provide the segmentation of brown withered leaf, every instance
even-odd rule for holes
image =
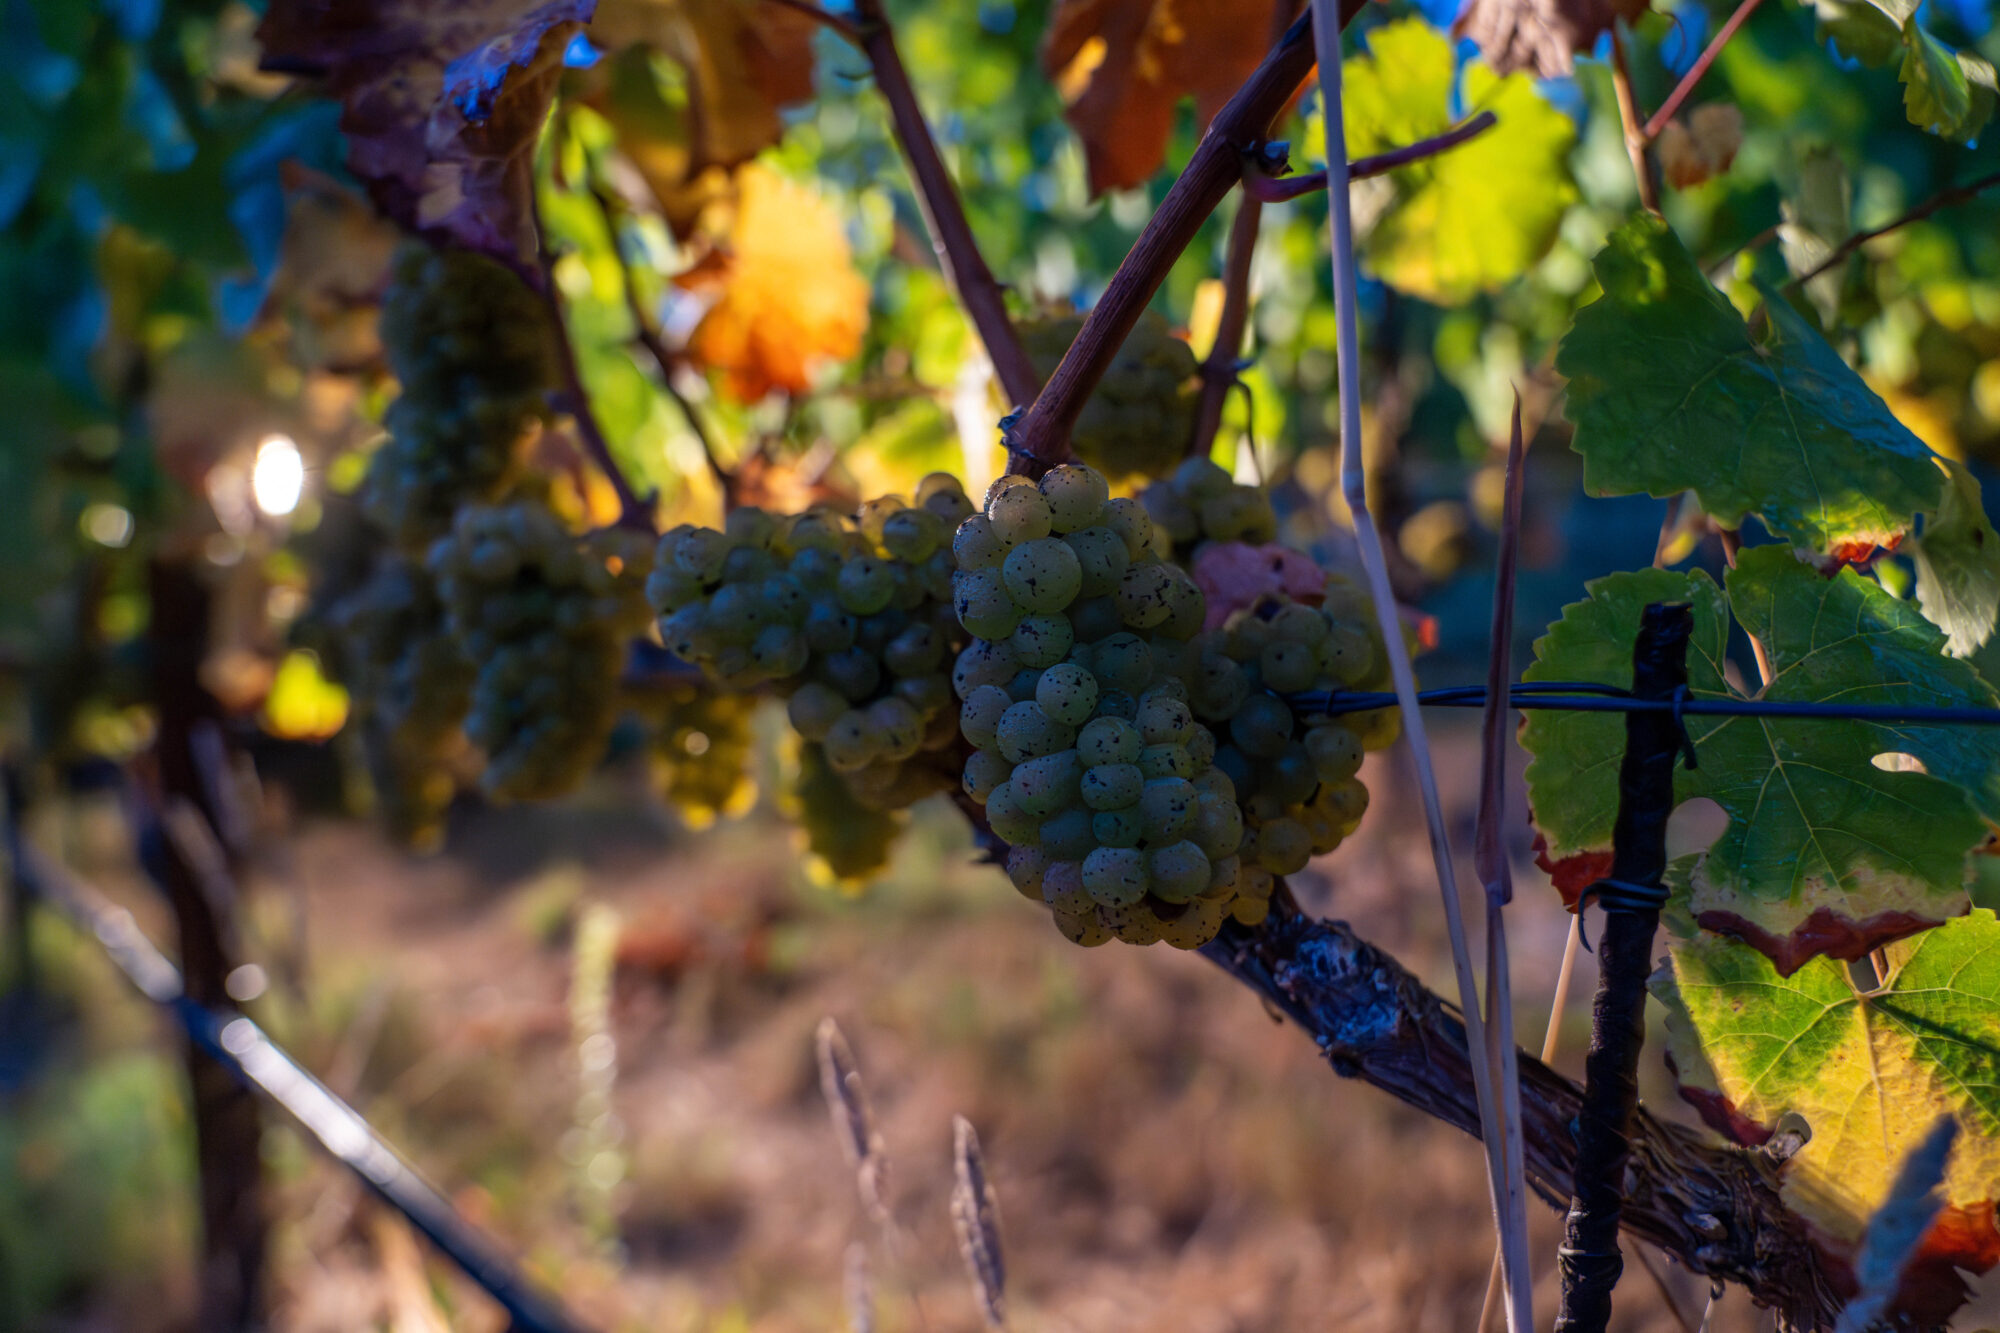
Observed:
[[[1574,55],[1591,50],[1601,34],[1610,29],[1618,18],[1632,23],[1648,10],[1648,0],[1472,0],[1453,25],[1454,37],[1469,37],[1479,46],[1483,59],[1502,77],[1525,67],[1541,78],[1558,77],[1572,73]]]
[[[1699,105],[1684,118],[1668,122],[1655,143],[1665,180],[1676,190],[1699,185],[1727,171],[1735,157],[1743,136],[1743,116],[1734,104],[1717,102]]]
[[[603,0],[588,29],[592,40],[611,53],[646,47],[680,66],[687,78],[685,122],[679,133],[660,134],[667,126],[656,117],[647,128],[657,161],[662,140],[677,140],[686,157],[680,180],[692,183],[711,167],[734,168],[782,138],[781,109],[812,99],[816,20],[775,0]]]
[[[1178,101],[1193,96],[1200,125],[1205,126],[1262,60],[1271,45],[1276,0],[1060,0],[1043,39],[1040,62],[1066,102],[1065,118],[1084,144],[1092,194],[1139,185],[1162,165]]]
[[[316,77],[343,103],[341,126],[348,139],[348,164],[386,215],[452,245],[494,256],[539,282],[532,222],[532,156],[562,68],[562,53],[594,9],[595,0],[480,0],[446,4],[425,0],[274,0],[258,30],[265,70]]]

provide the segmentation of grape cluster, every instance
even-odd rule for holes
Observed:
[[[954,527],[973,507],[955,478],[939,473],[923,479],[912,505],[893,495],[869,502],[853,517],[825,508],[786,518],[748,507],[731,511],[721,531],[683,526],[662,537],[646,588],[667,646],[726,689],[740,691],[768,685],[787,697],[790,723],[855,801],[874,811],[898,810],[955,782],[955,765],[940,755],[957,743],[949,663],[964,639],[951,613]]]
[[[489,758],[480,782],[490,794],[506,799],[537,799],[562,794],[579,783],[602,755],[619,712],[618,686],[630,637],[644,628],[648,618],[640,589],[650,561],[650,543],[628,531],[608,530],[577,537],[543,506],[519,500],[504,506],[470,506],[459,511],[450,534],[433,544],[428,559],[459,649],[477,668],[464,729]]]
[[[962,784],[998,836],[1011,845],[1006,869],[1021,893],[1049,905],[1063,934],[1091,946],[1112,939],[1196,948],[1213,938],[1240,894],[1244,821],[1231,778],[1215,766],[1216,738],[1190,711],[1187,679],[1206,609],[1203,594],[1183,570],[1158,558],[1151,522],[1137,501],[1110,498],[1104,477],[1086,465],[1064,465],[1037,482],[1005,477],[990,490],[984,512],[967,519],[956,534],[955,611],[973,638],[953,669],[963,735],[976,748],[965,764]]]
[[[1277,539],[1277,519],[1267,494],[1261,488],[1235,483],[1227,472],[1207,458],[1192,458],[1181,463],[1169,477],[1146,487],[1139,495],[1149,517],[1177,557],[1186,558],[1201,542],[1213,540],[1266,544]]]
[[[349,689],[379,800],[397,837],[424,848],[441,842],[443,816],[456,790],[455,761],[464,747],[459,728],[469,708],[474,671],[448,631],[444,609],[426,569],[397,553],[384,556],[364,583],[334,605],[328,618],[327,655],[334,674]]]
[[[493,503],[504,498],[522,473],[524,452],[544,411],[551,366],[545,311],[520,277],[490,259],[465,251],[441,251],[413,243],[399,254],[379,322],[386,355],[402,389],[384,417],[389,438],[372,459],[363,498],[366,512],[407,549],[418,550],[450,530],[454,512],[465,502]]]
[[[721,819],[740,817],[754,805],[758,788],[751,769],[757,740],[753,725],[758,699],[753,695],[719,692],[691,682],[673,688],[653,721],[651,764],[656,788],[692,829],[704,829]]]
[[[888,864],[895,841],[908,820],[903,811],[862,802],[846,776],[834,770],[821,744],[808,742],[800,746],[798,773],[790,794],[789,810],[804,840],[810,869],[848,891],[855,891]]]
[[[1227,774],[1240,800],[1246,831],[1240,854],[1245,868],[1245,897],[1268,899],[1272,877],[1298,872],[1311,857],[1332,851],[1360,822],[1369,798],[1357,775],[1365,750],[1383,748],[1395,739],[1397,723],[1393,709],[1346,716],[1297,715],[1289,697],[1312,691],[1387,689],[1387,666],[1366,597],[1335,574],[1319,607],[1271,596],[1232,616],[1226,628],[1199,636],[1194,646],[1196,666],[1188,682],[1190,708],[1218,734],[1215,767]],[[1239,899],[1237,919],[1253,925],[1264,913]]]
[[[1112,478],[1166,475],[1184,455],[1197,394],[1195,356],[1187,343],[1174,335],[1162,315],[1146,310],[1087,401],[1072,430],[1071,443],[1077,456]],[[1085,319],[1081,314],[1027,321],[1020,329],[1024,345],[1039,376],[1046,382],[1074,341]]]

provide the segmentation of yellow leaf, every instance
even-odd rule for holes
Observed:
[[[855,270],[839,215],[831,204],[810,190],[753,163],[739,171],[739,196],[725,251],[677,280],[689,290],[718,292],[717,299],[694,331],[688,349],[696,363],[721,373],[725,390],[741,401],[756,401],[774,388],[797,394],[810,386],[812,370],[822,361],[847,359],[856,353],[868,321],[869,285]]]
[[[265,701],[263,722],[266,730],[281,739],[319,741],[333,736],[345,723],[350,702],[347,690],[323,676],[317,656],[306,650],[293,650],[283,660],[275,674]]]

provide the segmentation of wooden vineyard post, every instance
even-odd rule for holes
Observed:
[[[1674,766],[1685,744],[1677,713],[1657,708],[1626,713],[1626,748],[1621,766],[1611,874],[1586,890],[1579,912],[1594,897],[1605,912],[1598,952],[1600,970],[1582,1104],[1576,1123],[1577,1155],[1573,1191],[1558,1259],[1562,1282],[1556,1333],[1602,1333],[1610,1318],[1611,1294],[1623,1269],[1618,1237],[1631,1122],[1637,1101],[1637,1066],[1644,1035],[1644,1010],[1653,944],[1666,891],[1661,882],[1666,865],[1665,830],[1673,805]],[[1640,700],[1667,701],[1686,689],[1686,651],[1692,628],[1692,610],[1683,603],[1646,606],[1634,648],[1633,697]]]

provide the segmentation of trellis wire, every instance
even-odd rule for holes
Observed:
[[[135,988],[173,1014],[195,1044],[241,1079],[265,1094],[505,1309],[517,1333],[586,1333],[586,1327],[531,1281],[384,1140],[360,1114],[306,1071],[252,1020],[240,1014],[198,1003],[183,991],[180,970],[150,942],[128,911],[105,900],[97,891],[29,849],[10,820],[7,835],[15,889],[55,908],[93,936]]]
[[[1723,716],[1977,725],[2000,725],[2000,708],[1942,707],[1892,704],[1838,704],[1795,701],[1716,699],[1690,693],[1671,700],[1640,700],[1618,687],[1586,682],[1523,682],[1509,687],[1509,705],[1517,709],[1623,713],[1664,712],[1688,716]],[[1397,700],[1392,692],[1316,691],[1289,696],[1296,712],[1334,716],[1394,707]],[[1419,692],[1418,701],[1426,706],[1483,708],[1488,694],[1485,685],[1443,687]]]

